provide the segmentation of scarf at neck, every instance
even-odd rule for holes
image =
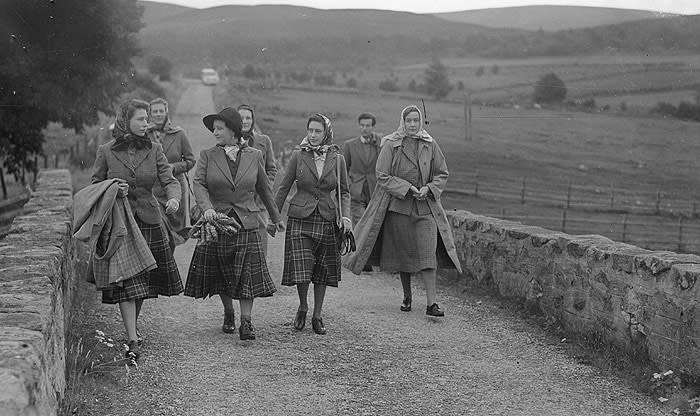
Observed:
[[[233,145],[216,144],[217,146],[222,148],[225,152],[227,156],[232,162],[236,161],[239,151],[244,148],[248,147],[247,141],[242,140],[237,143]]]

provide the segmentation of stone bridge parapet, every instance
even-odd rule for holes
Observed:
[[[562,324],[564,328],[575,333],[597,336],[628,351],[646,351],[653,362],[661,368],[679,371],[700,377],[700,282],[700,256],[661,251],[651,251],[596,235],[570,235],[537,227],[473,214],[466,211],[451,211],[447,215],[454,231],[458,254],[467,278],[485,286],[495,288],[502,296],[519,300]]]
[[[67,170],[46,170],[39,174],[37,186],[21,215],[15,218],[8,235],[0,241],[0,415],[7,416],[24,415],[56,415],[65,387],[65,369],[66,351],[65,338],[75,277],[73,270],[70,217],[72,194],[71,176]]]

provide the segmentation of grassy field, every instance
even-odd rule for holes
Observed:
[[[570,187],[571,191],[567,233],[597,233],[621,240],[624,217],[627,213],[626,240],[645,247],[678,250],[679,218],[683,215],[681,251],[700,251],[700,222],[692,215],[700,198],[700,178],[696,173],[699,166],[696,156],[700,151],[700,124],[644,117],[622,117],[602,114],[473,106],[472,141],[464,140],[463,105],[455,103],[426,101],[429,124],[427,128],[438,140],[447,158],[451,173],[448,187],[458,192],[445,200],[446,206],[481,213],[515,218],[526,223],[560,229],[562,214]],[[276,149],[296,145],[304,135],[306,115],[321,110],[332,117],[337,142],[357,134],[356,115],[363,111],[373,111],[378,117],[377,130],[386,134],[396,128],[400,111],[406,105],[420,101],[380,93],[352,94],[290,90],[234,91],[218,95],[218,105],[230,99],[234,104],[244,99],[257,107],[260,126],[272,139]],[[526,184],[525,205],[520,202],[523,180]],[[478,181],[479,198],[473,196]],[[659,215],[655,215],[658,198]]]

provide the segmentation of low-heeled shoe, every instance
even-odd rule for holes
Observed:
[[[322,318],[313,318],[312,316],[312,327],[315,333],[321,335],[325,335],[327,331],[323,323]]]
[[[426,315],[438,317],[443,317],[444,313],[440,308],[437,303],[433,303],[432,305],[427,307],[426,310]]]
[[[294,328],[299,331],[303,330],[305,326],[306,322],[306,316],[307,312],[305,311],[297,311],[294,321]]]

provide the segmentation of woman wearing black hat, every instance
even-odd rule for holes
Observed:
[[[241,230],[232,235],[220,233],[216,241],[198,245],[195,249],[189,271],[184,295],[198,298],[219,295],[224,308],[223,332],[232,334],[235,330],[235,316],[232,299],[239,299],[241,311],[240,340],[255,339],[255,329],[252,324],[251,315],[254,298],[271,296],[276,289],[268,270],[260,236],[258,232],[258,216],[260,209],[255,202],[256,193],[260,196],[277,230],[282,231],[283,227],[264,168],[262,153],[249,145],[242,133],[242,120],[235,108],[225,108],[218,113],[205,116],[203,122],[217,140],[216,146],[202,151],[196,165],[193,183],[193,189],[196,201],[202,210],[205,221],[213,221],[222,214],[235,219],[241,226]]]

